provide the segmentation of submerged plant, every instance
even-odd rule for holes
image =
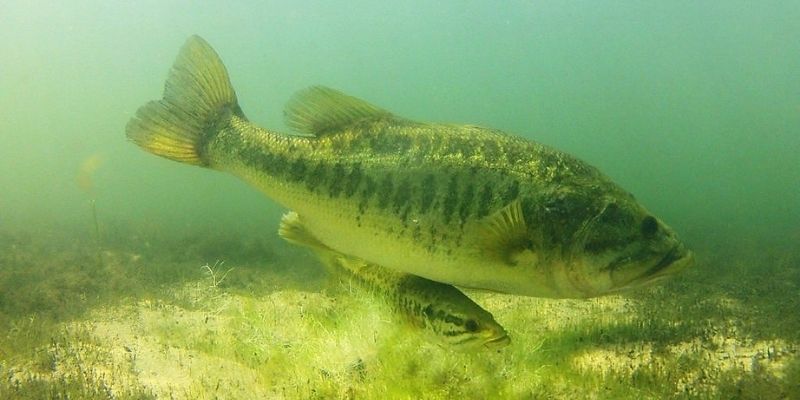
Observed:
[[[220,274],[222,268],[224,264],[224,261],[217,260],[212,267],[207,263],[201,267],[209,277],[211,281],[210,288],[218,288],[219,286],[225,279],[230,272],[236,268],[232,267]]]
[[[97,255],[98,263],[102,266],[101,245],[101,240],[96,208],[96,194],[94,188],[93,176],[97,169],[104,163],[104,159],[98,152],[83,160],[78,169],[76,180],[80,189],[90,197],[89,201],[94,229],[95,238],[97,249]]]

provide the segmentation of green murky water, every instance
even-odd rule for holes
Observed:
[[[217,6],[175,2],[115,3],[80,1],[42,6],[13,1],[0,4],[0,333],[0,398],[795,398],[800,397],[800,162],[800,57],[800,6],[795,2],[631,2],[397,2],[246,2]],[[412,328],[397,323],[380,300],[358,290],[331,283],[313,254],[284,243],[276,233],[282,209],[230,176],[163,160],[144,153],[124,139],[124,125],[140,105],[160,95],[166,73],[183,41],[195,32],[210,41],[225,61],[243,109],[258,124],[283,130],[282,106],[294,91],[317,83],[335,87],[417,120],[470,123],[495,127],[565,150],[600,168],[678,232],[697,255],[696,266],[664,284],[621,295],[587,300],[546,300],[467,291],[506,328],[514,342],[499,352],[464,353],[429,343]]]

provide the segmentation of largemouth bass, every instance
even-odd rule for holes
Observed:
[[[510,339],[502,326],[496,322],[493,316],[453,286],[412,275],[395,271],[334,251],[316,238],[306,229],[298,215],[292,211],[283,216],[279,230],[279,235],[289,242],[312,249],[333,275],[344,282],[354,283],[388,304],[396,316],[425,333],[431,341],[459,349],[470,350],[484,347],[494,349],[506,346],[510,343]]]
[[[172,160],[231,173],[261,190],[270,198],[302,216],[306,229],[329,248],[380,266],[443,283],[520,295],[562,298],[604,295],[658,280],[688,266],[693,258],[671,229],[597,169],[561,151],[493,129],[474,126],[418,122],[403,118],[366,102],[326,87],[312,87],[296,94],[285,109],[286,123],[300,135],[285,135],[250,123],[241,110],[224,65],[215,51],[201,38],[193,35],[181,49],[167,79],[162,99],[142,106],[126,127],[128,138],[147,151]]]

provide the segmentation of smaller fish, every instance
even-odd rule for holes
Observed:
[[[279,235],[289,242],[312,249],[331,272],[336,275],[343,276],[376,296],[387,300],[394,313],[412,325],[425,331],[429,339],[461,349],[474,349],[482,346],[493,349],[503,347],[509,344],[510,340],[504,328],[498,324],[490,313],[482,308],[453,286],[433,281],[413,275],[394,271],[336,251],[328,247],[311,234],[302,222],[298,214],[294,212],[288,212],[282,218],[279,230]]]
[[[98,153],[96,153],[83,160],[78,169],[76,176],[77,183],[80,189],[93,198],[95,197],[94,184],[94,178],[95,172],[105,163],[105,157]]]

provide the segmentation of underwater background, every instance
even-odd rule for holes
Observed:
[[[219,2],[129,2],[75,1],[38,4],[11,0],[0,5],[0,398],[800,398],[800,47],[800,3],[793,1],[507,1],[379,2],[375,1]],[[160,97],[166,75],[182,43],[192,34],[202,35],[222,56],[244,112],[257,124],[286,132],[282,107],[295,91],[316,84],[333,87],[415,120],[468,123],[498,128],[564,150],[599,168],[675,229],[695,253],[697,264],[665,284],[619,295],[587,300],[551,300],[466,292],[508,329],[513,344],[498,352],[462,353],[433,344],[395,321],[377,298],[331,284],[314,255],[283,242],[276,234],[282,209],[234,177],[153,157],[125,140],[125,125],[141,104]]]

